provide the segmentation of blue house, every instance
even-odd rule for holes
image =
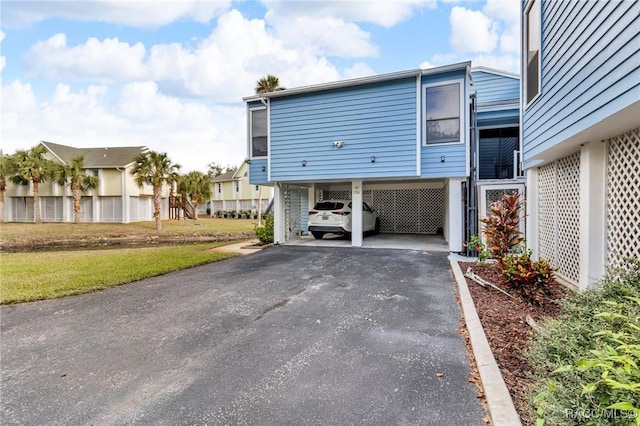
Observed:
[[[558,277],[583,290],[603,275],[607,267],[618,264],[626,257],[640,257],[640,18],[638,3],[634,1],[595,1],[589,2],[529,0],[523,2],[522,113],[522,156],[527,182],[527,241],[538,256],[549,259],[558,269]]]
[[[464,242],[477,220],[476,194],[469,196],[471,188],[476,188],[478,155],[477,148],[480,134],[480,152],[497,162],[486,169],[487,181],[517,178],[518,172],[514,166],[513,151],[519,149],[519,79],[515,76],[487,69],[472,70],[469,61],[437,68],[412,70],[278,91],[244,98],[247,107],[249,175],[251,184],[274,185],[274,237],[276,242],[284,243],[306,232],[307,212],[317,200],[334,198],[351,199],[354,206],[361,206],[364,200],[380,213],[382,233],[442,234],[452,252],[462,251]],[[352,246],[362,246],[362,210],[354,207]],[[481,129],[487,131],[483,144]]]

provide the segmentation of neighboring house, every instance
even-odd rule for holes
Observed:
[[[127,223],[137,221],[148,221],[153,219],[153,191],[151,186],[138,187],[130,173],[136,156],[149,150],[145,147],[76,148],[44,141],[40,143],[48,150],[47,158],[69,165],[75,156],[83,156],[86,172],[95,175],[100,180],[97,188],[84,194],[81,199],[81,221],[86,222],[108,222]],[[44,222],[73,222],[73,199],[69,188],[56,184],[50,179],[39,186],[41,216]],[[9,183],[5,195],[5,220],[16,222],[32,222],[34,218],[32,185],[16,185]],[[161,206],[161,216],[166,219],[168,208],[168,188],[164,188]]]
[[[352,246],[362,246],[362,202],[366,201],[377,210],[381,218],[382,232],[394,233],[443,234],[451,251],[462,252],[464,240],[477,231],[477,215],[476,196],[479,125],[488,132],[480,134],[480,152],[492,161],[480,170],[487,170],[486,182],[513,177],[513,133],[507,129],[519,128],[517,76],[488,69],[472,70],[469,62],[424,70],[419,69],[290,89],[247,97],[249,170],[250,184],[274,185],[274,239],[281,244],[306,232],[309,208],[319,199],[348,198],[354,202]]]
[[[596,1],[586,2],[529,0],[523,2],[522,117],[522,152],[527,181],[527,240],[537,256],[549,259],[558,270],[557,276],[583,290],[603,276],[607,267],[618,264],[626,257],[640,257],[640,16],[636,1]]]
[[[228,171],[212,179],[213,182],[211,200],[204,209],[209,208],[211,216],[223,217],[224,216],[230,217],[234,211],[238,215],[244,214],[253,216],[258,214],[258,210],[264,212],[273,195],[273,188],[267,186],[250,184],[248,176],[249,163],[245,161],[235,170]]]

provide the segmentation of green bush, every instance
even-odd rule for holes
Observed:
[[[256,233],[256,236],[262,244],[269,244],[274,242],[274,219],[272,215],[266,215],[261,225],[256,224],[254,228]]]
[[[555,425],[627,425],[640,424],[640,417],[634,418],[633,412],[622,408],[631,408],[627,405],[615,405],[628,401],[638,407],[638,395],[632,386],[640,382],[637,372],[638,352],[629,357],[636,364],[628,363],[628,368],[613,359],[604,359],[611,356],[608,346],[619,352],[625,351],[623,346],[637,344],[638,332],[634,335],[635,339],[620,339],[620,333],[632,333],[640,315],[640,305],[633,299],[640,297],[640,261],[634,260],[623,266],[610,270],[599,288],[590,290],[567,297],[562,302],[563,312],[559,317],[544,324],[545,332],[536,334],[532,340],[527,356],[535,370],[531,396],[534,408],[538,416],[538,424]],[[607,378],[619,381],[628,379],[629,389],[608,386]],[[620,377],[620,370],[629,376]],[[621,342],[611,341],[614,336]]]
[[[523,249],[515,253],[511,253],[506,255],[501,258],[499,264],[501,275],[505,283],[513,290],[521,295],[525,301],[534,305],[540,305],[543,299],[551,295],[551,287],[555,282],[553,275],[553,270],[548,261],[541,259],[532,261],[531,258],[532,251]]]

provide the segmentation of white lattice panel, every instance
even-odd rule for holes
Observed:
[[[538,179],[538,210],[539,252],[540,256],[551,261],[552,265],[559,269],[556,274],[573,283],[577,283],[579,279],[580,248],[579,243],[579,212],[580,206],[579,193],[580,171],[580,153],[576,153],[539,168]]]
[[[288,186],[290,185],[283,185],[284,197],[285,223],[285,241],[288,241],[299,238],[301,233],[301,197],[299,188]]]
[[[382,233],[408,233],[435,234],[443,229],[444,223],[444,216],[445,194],[443,189],[401,189],[379,190],[363,190],[363,200],[371,205],[379,213]],[[325,198],[340,199],[351,199],[350,191],[330,191],[324,194]]]
[[[556,256],[556,177],[556,162],[540,166],[538,173],[538,187],[539,191],[538,198],[538,234],[539,253],[540,257],[551,260],[553,265],[557,267]]]
[[[486,191],[486,199],[485,203],[486,207],[485,215],[489,216],[490,212],[490,208],[493,203],[500,201],[503,194],[508,194],[508,195],[519,192],[518,188],[514,188],[512,189],[490,189]],[[523,200],[523,196],[521,196],[521,201]]]
[[[580,245],[580,231],[579,227],[580,205],[580,153],[576,153],[558,160],[557,175],[557,206],[558,240],[557,249],[558,273],[567,279],[575,283],[579,281]]]
[[[607,178],[607,258],[609,265],[616,265],[628,257],[640,257],[640,128],[609,140],[608,155]]]

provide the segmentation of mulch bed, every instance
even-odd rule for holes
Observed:
[[[520,296],[509,291],[502,282],[499,274],[493,264],[485,263],[481,264],[466,262],[459,262],[463,273],[469,268],[477,275],[515,296],[514,300],[494,289],[481,286],[467,278],[468,286],[481,322],[495,358],[514,402],[515,407],[525,425],[534,424],[534,420],[531,416],[529,405],[525,395],[526,389],[532,383],[528,376],[532,371],[531,366],[524,357],[524,352],[527,348],[530,337],[533,330],[526,320],[527,315],[531,316],[536,322],[548,317],[555,317],[561,312],[557,301],[567,294],[568,290],[559,284],[554,286],[549,298],[545,298],[539,306],[533,306],[525,302]]]

